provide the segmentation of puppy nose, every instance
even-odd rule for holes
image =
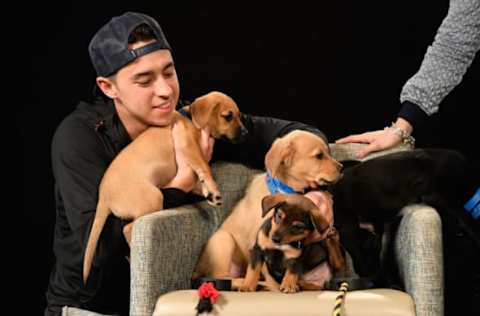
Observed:
[[[272,236],[272,241],[275,243],[280,243],[281,239],[281,237],[277,235],[273,235],[275,236]]]
[[[248,131],[243,125],[239,125],[238,130],[237,128],[235,139],[233,142],[236,143],[241,143],[245,141],[247,137],[248,133]]]
[[[343,171],[344,166],[343,165],[343,164],[337,161],[336,162],[335,160],[337,169],[339,172]]]
[[[248,134],[248,130],[244,127],[242,125],[241,130],[241,135],[242,137],[246,137]]]

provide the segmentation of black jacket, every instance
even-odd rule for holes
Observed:
[[[53,314],[60,311],[62,306],[66,305],[104,313],[113,313],[128,314],[129,292],[129,266],[125,257],[128,253],[128,247],[123,237],[122,230],[124,222],[114,217],[109,218],[99,241],[88,283],[84,287],[82,279],[83,255],[95,212],[100,181],[108,165],[113,159],[131,140],[119,118],[111,101],[105,101],[100,98],[91,103],[81,102],[73,112],[63,120],[57,129],[52,141],[52,162],[55,184],[56,218],[53,247],[56,258],[46,295],[48,304],[47,314]],[[242,119],[249,133],[245,143],[234,145],[218,139],[215,144],[212,162],[218,160],[237,161],[256,168],[264,168],[264,156],[275,139],[295,129],[309,130],[325,138],[319,130],[305,124],[265,117],[243,115]],[[192,202],[191,195],[176,189],[162,190],[165,198],[165,208]]]

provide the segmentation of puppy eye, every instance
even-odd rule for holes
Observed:
[[[226,121],[229,122],[233,119],[233,114],[234,113],[230,112],[229,113],[223,116]]]
[[[304,228],[305,230],[305,225],[300,224],[296,224],[292,226],[292,232],[295,233],[299,233],[303,232]]]
[[[277,210],[276,210],[274,215],[275,219],[276,224],[277,223],[280,223],[282,218],[281,217],[281,213]]]
[[[318,153],[316,156],[316,158],[320,160],[321,159],[323,159],[323,153],[321,152],[322,153]]]

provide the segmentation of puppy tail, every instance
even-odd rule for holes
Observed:
[[[106,207],[102,201],[103,200],[99,200],[97,206],[95,217],[92,226],[85,251],[83,269],[83,278],[84,284],[86,284],[91,268],[93,260],[96,250],[99,238],[103,228],[110,213],[108,207]]]

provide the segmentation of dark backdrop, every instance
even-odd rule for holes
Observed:
[[[234,98],[244,112],[312,123],[325,132],[331,141],[348,134],[382,128],[393,120],[399,108],[399,95],[404,82],[417,71],[424,54],[448,8],[448,1],[322,1],[314,6],[296,2],[260,7],[259,2],[225,5],[183,3],[166,4],[161,1],[136,1],[136,5],[128,6],[98,1],[94,4],[41,4],[28,9],[33,15],[26,20],[31,27],[24,34],[28,38],[26,51],[30,65],[31,88],[23,89],[21,106],[17,111],[17,130],[23,141],[23,203],[22,232],[18,236],[22,278],[28,279],[27,294],[31,302],[28,307],[39,315],[44,307],[44,294],[53,260],[51,248],[54,221],[53,182],[50,163],[50,141],[56,127],[64,116],[71,112],[79,99],[89,96],[94,82],[94,71],[90,64],[87,47],[95,31],[111,17],[127,11],[141,11],[158,19],[172,47],[183,98],[192,99],[211,90],[223,91]],[[478,141],[478,117],[474,115],[479,105],[480,70],[478,57],[461,83],[443,102],[441,110],[416,135],[418,146],[439,146],[459,149],[473,159],[479,159],[478,150],[469,147]],[[24,289],[25,283],[19,282]]]

